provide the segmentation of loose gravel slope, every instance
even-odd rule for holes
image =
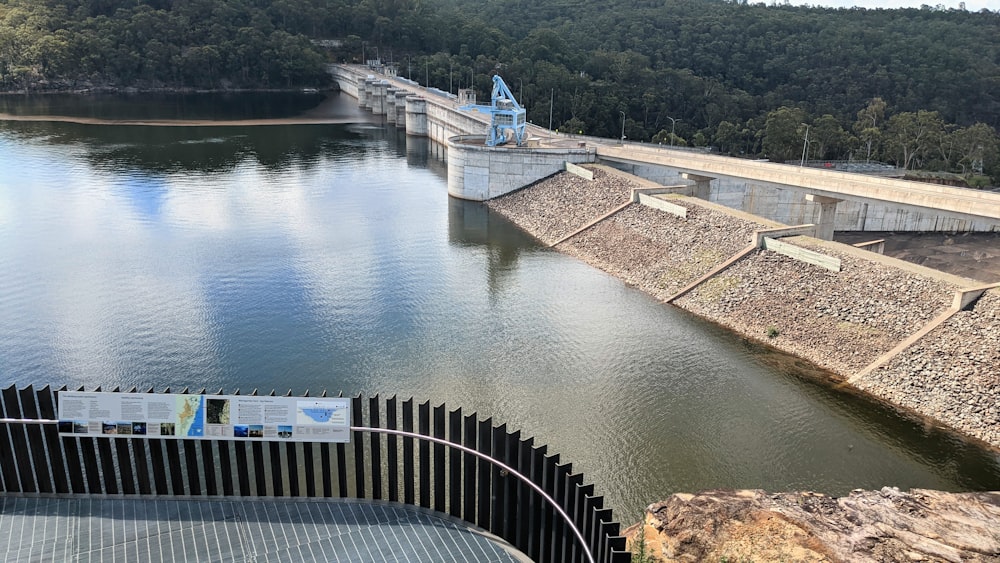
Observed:
[[[593,182],[570,173],[562,172],[523,189],[489,201],[487,206],[509,218],[544,243],[551,245],[596,219],[629,201],[633,184],[626,179],[595,168]]]
[[[1000,288],[987,291],[969,310],[962,310],[889,362],[853,383],[860,388],[894,403],[933,417],[1000,448]]]
[[[672,297],[676,292],[737,253],[751,242],[755,230],[765,228],[764,225],[738,219],[724,213],[680,200],[671,200],[672,203],[685,207],[688,211],[686,219],[638,204],[633,205],[561,244],[559,248],[638,287],[662,300]]]
[[[833,272],[764,249],[737,263],[675,302],[679,306],[809,360],[849,378],[950,307],[956,286],[852,255],[823,248],[823,253],[842,259],[842,272]],[[792,237],[783,241],[811,247],[804,237]]]
[[[841,259],[842,271],[834,272],[761,249],[740,260],[674,302],[683,308],[828,369],[847,380],[950,308],[956,290],[972,282],[841,245],[804,237],[787,237],[784,242]],[[971,310],[960,312],[882,367],[852,384],[879,397],[937,419],[1000,448],[1000,292],[999,288],[984,295]],[[750,242],[754,231],[774,226],[688,198],[672,197],[670,201],[689,210],[687,220],[636,203],[559,244],[558,248],[664,300],[737,253]],[[553,244],[630,200],[630,190],[641,186],[622,176],[596,169],[594,182],[564,172],[515,193],[490,201],[489,205],[547,244]]]

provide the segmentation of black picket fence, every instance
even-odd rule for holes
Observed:
[[[371,499],[415,505],[456,517],[501,537],[537,562],[631,562],[620,527],[591,484],[584,484],[583,476],[529,437],[471,413],[396,398],[352,397],[352,443],[276,442],[122,437],[108,438],[59,436],[55,421],[58,390],[28,387],[18,390],[13,385],[0,391],[0,418],[12,419],[0,425],[0,493],[45,494],[146,495],[205,497],[313,497]]]

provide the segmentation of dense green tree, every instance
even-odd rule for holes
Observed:
[[[767,113],[763,139],[763,149],[766,156],[771,160],[779,162],[798,159],[804,144],[807,116],[804,110],[797,108],[783,107]]]
[[[322,83],[327,57],[350,63],[376,57],[402,63],[405,75],[445,90],[473,84],[483,98],[490,90],[489,74],[498,70],[515,90],[533,122],[603,136],[620,136],[620,110],[627,113],[627,133],[632,140],[662,140],[676,121],[676,134],[699,146],[709,140],[724,152],[791,160],[801,159],[805,123],[810,123],[809,154],[816,158],[884,159],[909,167],[924,166],[966,172],[976,169],[998,174],[996,159],[976,153],[990,154],[991,141],[969,141],[1000,126],[1000,40],[1000,11],[828,9],[718,0],[607,0],[596,4],[573,0],[510,0],[484,3],[467,0],[0,0],[0,89],[108,86],[232,88],[281,87]],[[342,47],[322,53],[312,39],[342,39]],[[780,108],[800,108],[794,124],[784,123]],[[939,122],[920,120],[921,112],[935,113]]]
[[[865,161],[869,162],[873,155],[877,153],[882,136],[881,125],[885,118],[886,105],[885,101],[878,97],[871,100],[865,108],[857,112],[857,119],[852,127],[865,151]]]
[[[827,114],[815,120],[811,125],[810,134],[810,158],[825,160],[835,160],[847,153],[851,137],[843,128],[834,116]]]
[[[732,154],[735,149],[739,149],[743,140],[742,132],[739,126],[729,121],[721,121],[717,127],[713,140],[721,151]]]
[[[936,112],[922,110],[918,112],[906,112],[894,115],[889,119],[886,129],[885,137],[887,157],[896,163],[900,168],[907,169],[913,168],[917,162],[928,157],[930,151],[945,133],[945,123]]]
[[[337,0],[111,0],[0,0],[0,89],[70,86],[128,86],[265,87],[321,84],[329,79],[323,69],[325,59],[302,32],[327,33],[338,26],[332,25],[330,8],[350,9]]]
[[[954,144],[953,165],[961,169],[961,173],[976,173],[981,174],[986,170],[990,170],[997,166],[1000,159],[1000,139],[994,129],[982,123],[978,123],[969,127],[956,130],[951,135]]]

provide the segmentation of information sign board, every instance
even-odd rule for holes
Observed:
[[[330,398],[255,396],[61,391],[58,395],[58,427],[60,435],[70,436],[155,438],[333,442],[346,443],[350,442],[350,398]]]

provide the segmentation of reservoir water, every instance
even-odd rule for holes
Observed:
[[[399,395],[479,412],[533,436],[594,481],[622,521],[636,521],[641,508],[673,493],[718,488],[806,489],[841,495],[854,488],[919,487],[952,490],[1000,490],[1000,456],[892,409],[815,381],[804,366],[664,304],[577,260],[543,247],[482,205],[448,199],[442,148],[402,134],[360,110],[350,97],[288,97],[189,97],[175,98],[2,98],[0,111],[15,114],[55,113],[96,118],[282,117],[307,112],[339,123],[307,125],[153,127],[56,122],[0,121],[0,384],[217,389]]]

